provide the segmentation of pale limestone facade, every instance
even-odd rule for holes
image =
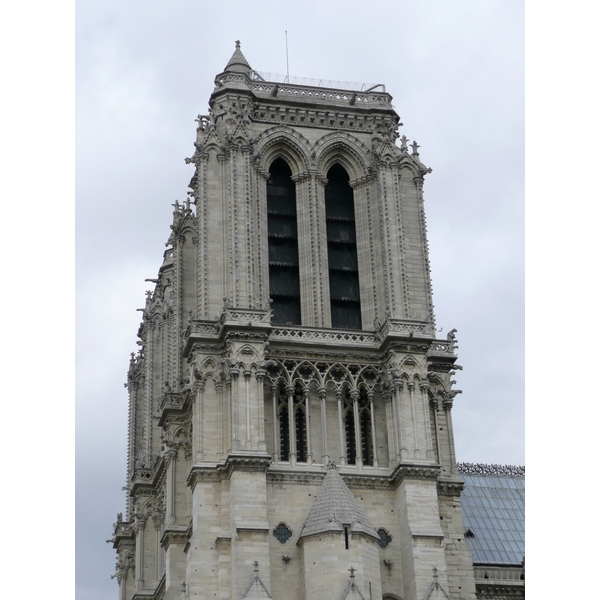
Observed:
[[[451,415],[456,344],[453,331],[445,340],[436,340],[423,201],[423,178],[430,170],[420,162],[417,143],[398,138],[399,119],[385,90],[352,91],[265,81],[248,64],[238,45],[224,72],[217,76],[208,116],[199,116],[194,156],[186,160],[195,166],[189,201],[175,207],[171,234],[153,293],[149,291],[139,332],[141,350],[131,358],[127,385],[130,397],[127,514],[119,516],[114,532],[120,600],[150,598],[318,600],[347,598],[421,600],[429,598],[475,599],[472,555],[464,539],[459,499],[463,484],[456,467]],[[267,206],[272,165],[282,158],[291,174],[295,196],[297,235],[297,272],[301,325],[275,321],[270,282],[272,226]],[[355,225],[355,251],[360,299],[345,305],[331,297],[331,230],[326,205],[327,176],[334,164],[343,167],[352,191]],[[337,512],[333,493],[331,527],[308,534],[308,517],[331,469],[357,504],[351,511]],[[331,327],[335,307],[355,306],[362,329]]]

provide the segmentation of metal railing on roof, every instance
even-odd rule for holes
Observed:
[[[385,93],[385,84],[361,83],[356,83],[297,77],[289,77],[285,75],[262,72],[252,70],[251,75],[251,79],[257,81],[261,81],[294,85],[300,85],[310,87],[319,87],[331,89],[338,89],[351,91],[370,92],[378,92]]]

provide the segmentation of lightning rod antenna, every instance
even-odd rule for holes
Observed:
[[[287,76],[287,82],[289,85],[290,80],[289,79],[289,66],[288,49],[288,45],[287,30],[285,31],[286,45],[286,56]]]

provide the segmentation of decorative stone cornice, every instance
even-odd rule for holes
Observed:
[[[493,600],[493,599],[504,600],[508,598],[525,598],[525,593],[524,582],[516,582],[512,585],[504,583],[502,584],[484,583],[480,580],[476,580],[476,595],[478,599]]]
[[[267,483],[277,485],[318,485],[320,486],[325,476],[325,472],[319,473],[312,472],[308,473],[297,472],[267,471]]]
[[[377,475],[367,472],[348,473],[340,469],[340,474],[348,487],[352,489],[364,489],[395,490],[404,479],[414,479],[436,481],[439,473],[439,466],[415,465],[399,464],[391,474],[385,472]],[[310,485],[319,486],[326,475],[324,471],[300,471],[294,470],[287,471],[279,468],[267,470],[267,483],[278,485]]]
[[[425,465],[417,465],[400,463],[395,468],[390,478],[391,482],[394,487],[398,487],[404,480],[414,480],[437,481],[438,475],[441,468],[437,465],[433,465],[429,466]]]
[[[474,572],[477,585],[496,585],[500,582],[504,585],[515,585],[524,586],[524,579],[520,579],[524,574],[524,569],[520,566],[509,567],[507,566],[480,565],[474,565]]]
[[[170,525],[165,531],[160,541],[160,545],[166,550],[172,544],[183,545],[184,547],[188,540],[187,533],[187,526],[176,526]]]
[[[209,482],[219,482],[225,479],[229,479],[234,471],[257,472],[266,472],[271,462],[271,455],[263,454],[240,454],[229,454],[224,463],[209,466],[197,465],[192,466],[187,480],[187,484],[193,491],[198,483]]]
[[[446,479],[440,479],[437,483],[438,495],[448,497],[460,497],[461,494],[466,484],[462,481]]]

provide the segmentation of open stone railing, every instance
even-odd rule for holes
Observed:
[[[160,415],[165,409],[176,410],[181,409],[184,405],[188,397],[188,391],[184,391],[182,392],[169,392],[163,395],[159,402],[158,407],[158,414]]]
[[[434,340],[431,344],[430,349],[430,353],[454,354],[457,347],[455,340]]]
[[[153,475],[153,470],[150,468],[136,468],[133,473],[131,479],[132,482],[140,481],[145,482],[152,481]]]
[[[421,338],[424,337],[430,338],[434,337],[434,329],[432,324],[427,322],[417,322],[393,318],[388,318],[381,326],[376,335],[379,341],[383,341],[388,335],[393,334],[400,335],[406,337],[411,337],[416,336]]]
[[[321,342],[346,343],[354,345],[369,346],[376,346],[375,333],[356,331],[347,331],[298,327],[287,327],[275,326],[271,332],[271,339],[281,339],[299,341],[317,341]]]
[[[241,308],[225,307],[222,312],[220,318],[220,323],[221,325],[227,322],[238,322],[244,324],[270,323],[270,309],[251,309]]]
[[[242,81],[254,92],[269,94],[273,94],[275,87],[277,95],[293,96],[311,99],[333,100],[364,104],[379,103],[391,104],[391,96],[384,91],[376,91],[371,88],[354,90],[324,87],[318,83],[328,84],[333,83],[348,87],[357,87],[362,88],[369,84],[344,84],[340,82],[331,82],[320,80],[311,80],[309,85],[263,80],[257,72],[253,71],[251,77],[238,73],[224,73],[216,78],[215,83],[218,88],[229,82]],[[370,87],[383,87],[383,84],[376,84]],[[285,76],[273,76],[284,80]],[[264,74],[270,76],[272,74]]]
[[[272,93],[274,88],[277,86],[277,96],[292,96],[304,98],[312,98],[325,100],[350,101],[363,104],[376,102],[379,103],[384,102],[390,104],[390,99],[387,94],[377,93],[372,93],[366,94],[358,92],[351,92],[339,90],[320,89],[291,86],[287,84],[272,84],[260,82],[262,83],[250,84],[252,91],[263,93]]]
[[[385,93],[385,84],[359,83],[335,81],[311,78],[306,78],[263,72],[253,70],[251,73],[251,79],[256,81],[267,82],[280,83],[297,86],[314,87],[361,92],[368,92],[378,87],[381,88],[381,92]]]
[[[488,567],[475,567],[475,579],[480,580],[503,581],[521,581],[522,568],[517,567],[512,569],[499,567],[490,566]]]

